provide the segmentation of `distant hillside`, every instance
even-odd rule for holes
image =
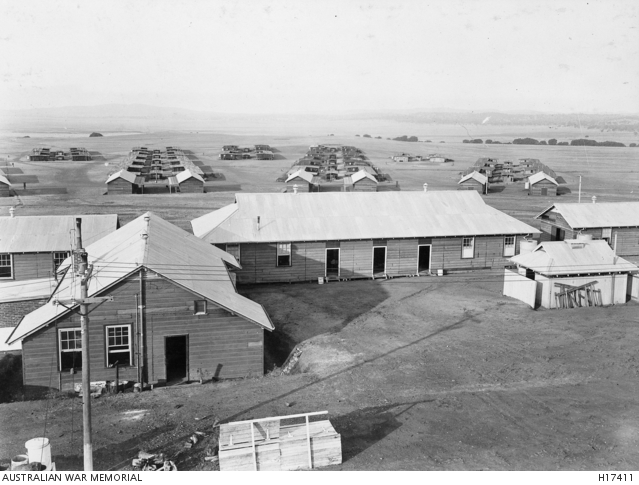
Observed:
[[[376,118],[405,122],[418,123],[480,125],[486,123],[491,125],[516,126],[535,126],[562,127],[571,127],[587,129],[597,129],[603,131],[618,131],[639,132],[639,115],[599,114],[553,114],[529,112],[515,113],[508,113],[491,111],[479,112],[452,112],[389,113],[385,115],[381,113],[376,114]]]

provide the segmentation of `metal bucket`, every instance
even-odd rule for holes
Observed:
[[[30,463],[39,462],[47,469],[49,469],[51,465],[51,447],[48,439],[46,438],[40,437],[29,440],[25,444],[28,454],[28,460]]]

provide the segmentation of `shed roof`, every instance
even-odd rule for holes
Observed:
[[[9,337],[16,327],[2,327],[0,330],[0,352],[22,351],[22,342],[18,340],[11,343],[12,344],[7,344],[6,342]]]
[[[364,179],[369,179],[376,183],[377,184],[378,182],[376,178],[367,171],[365,170],[358,170],[358,171],[352,174],[351,177],[351,182],[354,184]]]
[[[121,178],[131,183],[135,183],[135,174],[126,170],[123,169],[110,175],[105,183],[107,184],[118,178]]]
[[[309,183],[312,183],[313,179],[313,174],[304,170],[298,170],[293,173],[292,172],[286,180],[286,184],[287,183],[299,177]]]
[[[181,183],[190,178],[194,178],[203,183],[205,182],[203,178],[199,175],[194,173],[187,169],[183,171],[178,173],[175,177],[178,184]]]
[[[540,243],[532,252],[518,255],[509,260],[514,263],[544,275],[553,276],[595,273],[607,273],[639,271],[637,266],[616,255],[605,240],[593,240],[587,241],[573,240],[556,241]]]
[[[184,288],[213,302],[269,330],[275,329],[262,305],[237,294],[224,262],[236,267],[241,267],[233,256],[201,240],[152,213],[148,212],[115,232],[86,247],[89,263],[94,266],[88,287],[88,297],[97,295],[141,268],[146,268],[170,280]],[[54,304],[54,299],[71,299],[80,297],[80,281],[68,272],[63,279],[48,303],[25,316],[11,336],[9,342],[23,338],[68,312],[64,306]],[[69,257],[60,268],[65,269],[71,262]]]
[[[459,184],[460,184],[471,179],[473,179],[480,183],[480,184],[485,185],[487,182],[487,177],[484,175],[476,171],[474,171],[462,177],[458,183]]]
[[[0,172],[0,183],[2,183],[6,185],[11,186],[11,184],[7,178],[3,175]]]
[[[118,228],[118,216],[114,214],[106,214],[104,215],[50,216],[30,216],[0,217],[0,252],[9,253],[38,252],[69,251],[71,247],[71,242],[76,240],[71,234],[75,229],[75,221],[76,217],[82,218],[82,230],[83,242],[88,245],[113,232]]]
[[[538,219],[550,211],[553,210],[561,215],[566,221],[572,229],[607,227],[630,227],[639,226],[639,202],[632,202],[588,203],[581,204],[577,203],[557,203],[552,205],[534,218]]]
[[[532,185],[539,182],[543,180],[547,180],[556,185],[558,185],[558,182],[552,177],[548,174],[542,171],[540,171],[528,177],[528,179],[531,185]]]
[[[257,194],[241,193],[236,195],[236,203],[205,215],[192,221],[194,234],[211,243],[344,240],[388,238],[431,237],[506,234],[538,234],[538,230],[485,204],[480,195],[469,191],[416,192],[351,193],[336,192],[316,193],[298,193],[296,197],[285,194],[269,193]],[[259,230],[257,226],[257,217],[261,217]]]
[[[57,281],[52,278],[40,278],[38,279],[0,282],[0,303],[4,303],[42,299],[48,299],[57,285]]]

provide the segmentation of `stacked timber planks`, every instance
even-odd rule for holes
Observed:
[[[298,415],[268,418],[257,420],[224,424],[220,426],[219,454],[221,471],[280,470],[293,470],[308,469],[342,463],[341,438],[328,419],[310,422],[308,417],[326,414],[325,412]],[[305,422],[298,424],[286,424],[303,417]]]

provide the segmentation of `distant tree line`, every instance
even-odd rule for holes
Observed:
[[[568,146],[566,145],[575,146],[593,146],[616,147],[625,147],[625,144],[618,142],[611,141],[597,142],[596,140],[584,139],[580,139],[572,140],[570,143],[566,142],[559,142],[554,138],[547,141],[543,140],[537,140],[533,138],[518,138],[513,140],[512,144],[531,145],[555,145]],[[629,145],[633,146],[634,144]]]
[[[418,142],[418,138],[415,136],[407,136],[406,135],[402,136],[393,138],[393,140],[398,141],[414,142]]]

